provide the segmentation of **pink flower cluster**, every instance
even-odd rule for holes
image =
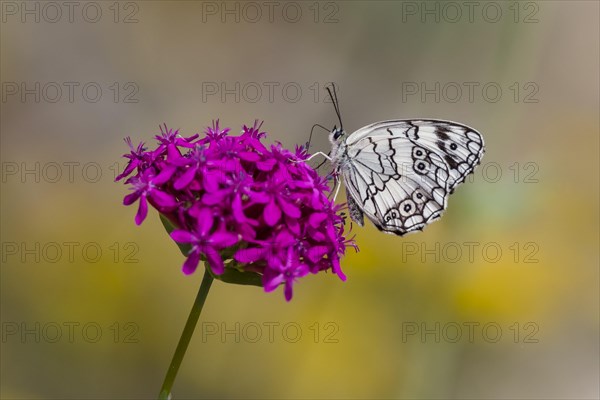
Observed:
[[[218,121],[206,130],[204,138],[197,135],[185,138],[175,131],[164,128],[157,137],[157,149],[147,150],[142,143],[135,148],[127,137],[131,152],[123,156],[129,159],[126,169],[117,179],[129,178],[125,181],[134,191],[124,198],[125,206],[140,201],[135,221],[139,226],[147,216],[149,203],[169,220],[176,228],[171,233],[172,240],[190,247],[182,269],[185,274],[192,274],[201,260],[206,262],[216,278],[231,268],[247,273],[260,274],[265,292],[270,292],[283,283],[286,300],[291,300],[294,281],[308,274],[331,270],[343,280],[347,279],[341,269],[340,260],[348,246],[357,248],[353,240],[346,237],[344,231],[344,220],[340,207],[329,198],[330,190],[326,180],[305,162],[307,154],[301,147],[292,152],[278,144],[267,147],[261,141],[265,136],[256,122],[252,127],[244,126],[240,136],[231,136],[228,129],[220,129]]]

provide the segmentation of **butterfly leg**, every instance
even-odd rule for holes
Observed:
[[[303,160],[299,160],[289,159],[289,161],[294,162],[307,162],[309,161],[318,155],[321,155],[327,159],[327,160],[332,161],[331,157],[329,155],[322,152],[316,152],[308,157],[307,159]],[[319,167],[323,164],[321,163],[320,165],[319,163]]]
[[[334,178],[336,181],[336,186],[335,195],[334,193],[333,201],[335,202],[336,199],[338,194],[341,186],[341,180],[336,177],[338,176],[334,176]]]
[[[310,149],[311,141],[314,129],[317,127],[319,127],[328,132],[329,134],[330,130],[329,129],[319,124],[315,124],[312,128],[310,133],[309,138],[306,144],[306,151],[308,151]]]
[[[327,160],[332,161],[331,157],[329,155],[322,152],[316,152],[306,159],[305,162],[310,161],[310,160],[318,155],[320,155],[326,158]]]

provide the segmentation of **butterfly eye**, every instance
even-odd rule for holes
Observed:
[[[334,128],[335,132],[334,135],[334,139],[336,140],[343,135],[343,131],[341,129],[339,130],[336,128]]]

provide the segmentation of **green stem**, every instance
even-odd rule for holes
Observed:
[[[194,331],[212,283],[214,279],[209,272],[209,266],[205,266],[205,271],[203,279],[197,295],[176,349],[162,386],[159,396],[159,400],[165,400],[170,399],[171,389]]]

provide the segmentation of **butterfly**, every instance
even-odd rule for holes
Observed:
[[[350,219],[364,227],[364,214],[380,231],[401,236],[408,233],[421,230],[430,223],[440,218],[447,205],[448,197],[480,163],[485,150],[482,135],[471,127],[451,121],[431,119],[404,119],[375,122],[348,135],[343,129],[337,94],[333,85],[333,92],[327,87],[341,127],[334,127],[328,135],[333,149],[327,156],[321,151],[310,156],[321,154],[331,161],[333,168],[333,176],[338,182],[334,199],[337,195],[341,176],[346,186],[347,202]]]

